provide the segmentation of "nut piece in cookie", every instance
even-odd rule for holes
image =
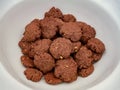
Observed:
[[[77,41],[79,42],[73,42],[72,45],[72,53],[74,53],[78,52],[81,46],[81,42]]]

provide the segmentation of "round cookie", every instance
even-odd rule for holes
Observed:
[[[88,40],[95,37],[96,33],[95,29],[89,25],[83,22],[77,22],[82,31],[82,34],[81,39],[82,43],[86,44]]]
[[[28,55],[30,50],[31,44],[31,43],[23,41],[23,37],[21,41],[20,40],[18,44],[21,49],[21,50],[24,55]]]
[[[64,22],[60,19],[51,17],[47,17],[45,18],[41,20],[40,19],[40,24],[42,36],[44,38],[51,39],[55,36],[59,29],[63,24]]]
[[[68,58],[70,56],[72,49],[72,44],[70,40],[65,38],[58,38],[54,40],[50,46],[50,52],[55,59],[59,59]]]
[[[103,42],[97,38],[90,38],[92,39],[88,40],[87,47],[93,51],[97,53],[103,53],[105,50],[105,46]]]
[[[81,29],[77,23],[75,22],[67,22],[69,23],[64,23],[61,28],[60,30],[60,34],[64,37],[70,39],[72,41],[79,41],[82,35],[82,33]]]
[[[39,55],[35,55],[34,59],[34,63],[36,67],[42,71],[44,73],[46,73],[50,71],[54,68],[55,64],[54,58],[49,54],[47,53],[40,53]]]
[[[41,30],[39,26],[37,25],[39,24],[35,24],[38,22],[34,21],[30,23],[25,27],[24,37],[23,38],[24,41],[28,41],[29,42],[34,41],[39,38],[40,38],[41,34]]]
[[[37,82],[40,81],[43,75],[42,72],[36,69],[31,68],[27,68],[24,72],[25,75],[27,79],[33,81],[33,82]]]
[[[51,17],[58,18],[62,18],[63,16],[61,10],[57,8],[53,7],[49,10],[49,11],[45,13],[45,17]]]
[[[44,75],[44,77],[45,81],[49,84],[55,85],[58,84],[62,83],[62,80],[58,78],[56,78],[53,72],[51,72]]]
[[[94,69],[94,66],[92,64],[91,66],[85,69],[78,70],[78,75],[82,77],[86,77],[93,73]]]
[[[75,59],[78,65],[79,69],[84,68],[89,68],[87,67],[91,66],[93,60],[92,55],[92,51],[87,49],[87,47],[83,46],[82,46],[79,51],[75,54]]]
[[[48,52],[49,50],[50,45],[52,41],[49,39],[40,39],[31,44],[30,50],[29,53],[29,57],[34,58],[35,54],[39,54],[43,52]]]
[[[68,59],[58,60],[56,63],[56,65],[54,73],[57,78],[59,78],[65,82],[72,82],[76,80],[77,78],[77,65],[75,61],[71,58],[66,58]]]
[[[32,68],[35,67],[34,64],[33,60],[31,59],[27,56],[23,55],[22,57],[21,55],[21,63],[26,67]]]

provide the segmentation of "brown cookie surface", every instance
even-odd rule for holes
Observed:
[[[43,75],[42,72],[36,69],[31,68],[27,68],[24,72],[25,75],[27,79],[33,81],[33,82],[37,82],[40,81]]]
[[[93,51],[97,53],[103,53],[105,50],[105,46],[103,42],[97,38],[90,38],[92,39],[88,40],[87,47]]]
[[[64,22],[75,22],[76,20],[75,16],[74,16],[71,14],[67,14],[63,15],[63,18],[62,18]]]
[[[95,37],[96,33],[95,29],[89,25],[83,22],[78,22],[78,24],[80,27],[82,31],[81,41],[84,43],[87,43],[88,40]]]
[[[75,61],[71,58],[66,58],[68,59],[58,60],[56,63],[55,72],[54,73],[57,78],[59,78],[65,82],[72,82],[76,80],[77,78],[77,65]]]
[[[54,58],[49,54],[47,53],[40,53],[39,55],[35,55],[34,59],[34,63],[36,67],[42,71],[44,73],[46,73],[50,71],[54,68],[55,64]]]
[[[55,59],[59,59],[68,58],[70,56],[72,49],[72,44],[70,40],[65,38],[58,38],[54,40],[53,40],[52,44],[50,46],[50,52]]]
[[[35,67],[34,64],[33,60],[31,59],[27,56],[23,55],[22,57],[21,55],[21,63],[26,67],[32,68]]]
[[[73,42],[72,45],[72,53],[74,53],[78,52],[81,46],[81,42],[77,41],[79,42]]]
[[[100,60],[101,59],[103,54],[93,53],[92,57],[93,59],[93,63],[94,63]]]
[[[23,38],[22,37],[21,42],[20,40],[18,44],[21,49],[21,50],[24,55],[28,55],[30,50],[31,44],[31,43],[24,41],[23,42]]]
[[[61,10],[57,8],[53,7],[49,10],[49,11],[45,13],[45,17],[51,17],[58,18],[62,18],[63,16]]]
[[[53,85],[62,83],[62,80],[58,78],[56,78],[53,72],[49,72],[51,73],[48,73],[45,75],[44,76],[45,81],[49,84],[52,84]]]
[[[49,39],[44,39],[36,41],[34,47],[33,45],[33,49],[35,53],[35,54],[39,54],[43,52],[48,52],[50,45],[52,41]]]
[[[61,28],[60,30],[60,34],[64,37],[70,39],[72,41],[79,41],[82,35],[82,33],[81,29],[77,23],[75,22],[67,22],[69,23],[64,23]]]
[[[76,60],[77,63],[79,68],[81,69],[82,68],[89,68],[87,67],[91,66],[93,60],[92,55],[92,51],[87,49],[87,47],[86,46],[82,46],[78,52],[77,52],[75,56]]]
[[[82,69],[78,71],[78,75],[82,77],[86,77],[93,73],[94,69],[94,66],[92,64],[91,66],[85,69]]]
[[[32,22],[28,24],[25,28],[24,36],[23,39],[24,41],[28,41],[29,42],[34,41],[39,38],[40,38],[41,34],[41,30],[39,26],[37,25],[40,23],[36,24],[38,22],[33,21]]]

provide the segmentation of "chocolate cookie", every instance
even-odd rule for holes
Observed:
[[[71,40],[72,41],[79,41],[82,35],[82,32],[80,27],[79,26],[76,22],[67,22],[69,23],[64,23],[61,28],[60,30],[60,34],[64,37]]]
[[[72,82],[76,80],[77,78],[77,65],[75,61],[71,58],[66,58],[68,59],[59,60],[56,62],[55,71],[54,73],[57,78],[59,78],[65,82]]]
[[[72,44],[70,40],[68,39],[62,38],[58,38],[54,40],[53,40],[52,44],[50,46],[50,52],[55,59],[59,59],[68,58],[70,56],[72,49]]]
[[[47,53],[40,53],[39,55],[35,55],[34,59],[34,63],[36,67],[42,71],[44,73],[46,73],[50,71],[54,68],[55,64],[54,58],[49,54]]]
[[[27,79],[33,81],[33,82],[37,82],[40,81],[43,75],[42,72],[36,69],[31,68],[27,68],[24,72],[25,75]]]
[[[56,78],[53,72],[51,72],[44,75],[44,77],[45,81],[49,84],[53,84],[53,85],[62,83],[62,80],[58,78]]]

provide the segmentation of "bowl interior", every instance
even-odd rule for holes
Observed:
[[[106,12],[108,11],[102,10],[104,9],[93,2],[85,0],[28,0],[24,0],[24,1],[18,4],[9,10],[0,22],[0,44],[0,60],[3,65],[8,72],[17,80],[27,86],[35,90],[39,90],[40,89],[45,90],[50,89],[55,90],[70,89],[68,90],[81,89],[86,89],[91,87],[101,82],[105,79],[113,72],[115,68],[118,64],[120,56],[120,51],[119,53],[118,48],[120,45],[119,41],[120,35],[119,30],[116,23],[112,17],[113,16]],[[43,79],[39,82],[35,83],[30,81],[26,79],[23,73],[25,69],[22,65],[20,61],[21,52],[18,43],[21,38],[24,31],[24,28],[26,24],[27,24],[35,18],[43,18],[45,12],[49,10],[52,6],[54,6],[61,9],[64,13],[70,13],[74,15],[76,17],[78,21],[82,21],[86,22],[95,28],[97,33],[97,37],[101,39],[105,44],[106,48],[106,50],[101,60],[95,64],[95,70],[92,75],[86,78],[83,78],[79,77],[75,82],[67,84],[65,83],[58,85],[47,85]]]

